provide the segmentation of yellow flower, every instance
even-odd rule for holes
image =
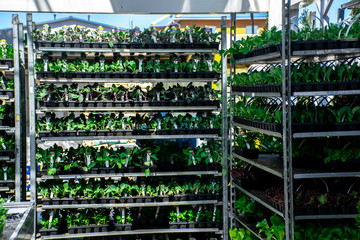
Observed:
[[[259,148],[261,143],[259,139],[257,139],[253,142],[255,143],[255,148]]]

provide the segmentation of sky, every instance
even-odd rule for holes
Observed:
[[[165,15],[150,15],[152,14],[144,15],[120,14],[90,14],[90,20],[93,21],[121,27],[125,28],[129,28],[131,20],[133,23],[133,27],[137,26],[141,28],[141,29],[149,27],[151,23]],[[0,29],[8,28],[12,27],[12,13],[8,12],[0,12]],[[337,10],[341,4],[348,2],[350,0],[334,0],[329,12],[330,20],[333,23],[337,21]],[[54,19],[54,14],[42,13],[36,13],[32,15],[35,22],[42,22]],[[56,14],[57,19],[66,17],[71,16],[85,19],[89,19],[87,14]],[[26,23],[26,13],[18,13],[20,22]],[[316,7],[314,4],[307,8],[311,11],[317,11]],[[346,10],[345,17],[348,16],[350,11]],[[318,11],[316,16],[319,16]]]

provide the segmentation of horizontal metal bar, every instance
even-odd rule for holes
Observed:
[[[0,183],[13,183],[16,181],[14,180],[0,180]]]
[[[0,126],[0,130],[3,131],[9,131],[12,129],[8,126]]]
[[[295,92],[291,95],[300,97],[303,96],[325,96],[344,95],[358,95],[360,94],[360,90],[340,90],[336,91],[321,91],[301,92]],[[282,93],[278,92],[234,92],[233,91],[232,96],[240,96],[259,97],[280,97]]]
[[[138,203],[125,203],[103,204],[82,204],[60,205],[44,205],[40,208],[45,209],[61,209],[92,208],[114,208],[135,207],[150,207],[167,206],[188,205],[199,205],[218,204],[222,203],[216,200],[202,200],[200,201],[184,201],[164,202],[160,202]]]
[[[258,56],[246,58],[240,59],[235,61],[237,65],[238,64],[248,64],[252,63],[265,61],[270,60],[277,59],[281,57],[280,52],[273,52],[275,53],[271,53]]]
[[[241,96],[245,97],[243,96],[256,97],[279,97],[281,96],[280,92],[232,92],[231,96]]]
[[[7,65],[0,65],[0,70],[8,70],[9,68],[9,66]]]
[[[145,177],[145,173],[143,172],[139,172],[137,173],[125,173],[103,174],[81,174],[59,175],[48,175],[37,178],[38,182],[39,180],[58,179],[74,179],[95,178],[109,178],[130,177]],[[173,171],[175,172],[150,172],[148,176],[154,177],[159,176],[182,176],[201,175],[209,175],[222,176],[222,173],[217,171],[189,171],[179,172]]]
[[[88,112],[97,111],[95,112],[105,111],[109,112],[114,111],[137,112],[146,111],[156,112],[167,111],[207,111],[218,110],[218,106],[181,106],[183,107],[175,106],[169,106],[165,107],[161,106],[154,106],[150,107],[65,107],[61,108],[53,107],[41,107],[39,110],[42,112]]]
[[[218,81],[218,79],[214,79],[188,78],[178,78],[174,79],[168,78],[164,79],[142,78],[138,79],[130,78],[118,78],[120,79],[112,78],[107,79],[105,78],[74,78],[72,79],[39,79],[40,83],[64,84],[65,83],[133,83],[154,82],[176,82],[174,83],[181,82],[209,82]]]
[[[205,48],[199,49],[140,49],[142,48],[136,49],[130,49],[108,48],[71,48],[59,47],[61,48],[55,47],[39,47],[39,51],[61,52],[89,52],[110,53],[154,53],[152,54],[159,53],[168,53],[166,54],[175,53],[215,53],[219,50],[213,49],[203,49]]]
[[[0,187],[0,192],[5,192],[10,190],[10,188],[8,187]]]
[[[342,49],[336,49],[318,50],[306,50],[294,51],[292,55],[292,56],[296,57],[297,55],[298,57],[305,56],[313,56],[311,57],[322,55],[337,55],[352,54],[360,52],[360,48],[346,48]]]
[[[250,224],[246,223],[245,218],[243,217],[238,216],[234,216],[235,220],[240,223],[243,227],[247,228],[250,232],[258,238],[259,239],[264,240],[267,238],[262,238],[256,231],[256,226],[252,225],[252,227]]]
[[[295,216],[295,220],[308,220],[325,219],[352,219],[356,217],[358,215],[356,214],[335,214],[331,215],[309,215]]]
[[[95,237],[116,236],[128,235],[149,234],[164,234],[185,233],[194,233],[213,232],[217,232],[220,230],[217,228],[188,228],[184,229],[146,229],[142,230],[124,231],[101,232],[95,233],[70,234],[55,235],[45,236],[41,237],[42,240],[61,239],[78,238],[90,237],[94,238]]]
[[[9,161],[10,160],[10,156],[0,156],[0,161]]]
[[[339,90],[337,91],[320,91],[302,92],[295,92],[294,91],[293,96],[324,96],[341,95],[358,95],[360,94],[360,90]]]
[[[259,192],[261,191],[256,191],[252,190],[248,191],[241,187],[235,183],[234,184],[235,188],[236,188],[242,192],[246,195],[270,210],[282,217],[284,217],[283,213],[271,206],[266,199],[265,193]],[[264,196],[259,196],[259,195],[263,195]]]
[[[240,128],[242,128],[252,131],[254,131],[262,133],[273,136],[282,138],[282,134],[277,132],[270,131],[263,129],[256,128],[241,124],[233,122],[233,126]]]
[[[9,98],[10,100],[9,95],[0,95],[0,100],[9,100]]]
[[[360,131],[332,131],[328,132],[313,132],[295,133],[293,134],[293,138],[304,138],[321,137],[340,136],[360,136]]]
[[[219,135],[209,134],[196,134],[194,135],[146,135],[118,136],[73,136],[65,137],[67,136],[61,137],[44,137],[40,138],[40,141],[75,141],[96,140],[110,140],[129,139],[150,139],[148,140],[155,139],[181,139],[186,138],[190,139],[199,138],[217,138],[218,136]]]
[[[324,172],[318,173],[320,172],[315,173],[295,173],[294,175],[294,179],[303,179],[322,178],[338,178],[343,177],[341,178],[350,177],[360,177],[360,172]]]
[[[255,160],[249,159],[235,153],[233,153],[233,156],[254,166],[265,171],[281,178],[283,178],[281,161],[279,161],[277,162],[281,165],[279,166],[274,166],[275,163],[274,163],[273,159],[270,158],[265,160],[266,159],[259,159]]]

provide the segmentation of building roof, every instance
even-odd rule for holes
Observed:
[[[67,21],[71,21],[75,20],[81,22],[83,22],[86,27],[86,24],[93,24],[101,26],[110,27],[108,28],[113,28],[116,26],[103,23],[92,21],[91,20],[89,21],[85,19],[80,18],[71,16],[67,17],[58,19],[41,22],[36,23],[37,26],[47,24],[51,25],[53,23],[65,22],[64,23],[65,26]],[[8,30],[13,28],[11,26],[10,28],[0,29],[1,30]],[[122,30],[126,30],[126,28],[119,27],[121,31]],[[27,25],[23,26],[26,27],[26,26]]]
[[[229,20],[230,19],[230,15],[218,14],[203,14],[193,15],[194,14],[185,15],[185,14],[178,17],[174,18],[174,20],[197,20],[201,19],[202,20],[206,20],[210,19],[212,20],[217,19],[221,19],[222,16],[226,16]],[[264,19],[268,16],[267,13],[254,13],[254,19]],[[248,14],[236,14],[236,18],[239,19],[250,19],[250,13],[246,13]]]
[[[167,17],[162,17],[160,21],[155,21],[156,23],[151,25],[151,26],[156,27],[162,27],[169,26],[173,21],[186,20],[215,20],[219,19],[220,20],[222,16],[227,16],[227,19],[230,19],[230,15],[218,14],[179,14],[177,15],[170,15]],[[264,19],[268,17],[268,13],[254,13],[254,19]],[[250,13],[245,13],[247,14],[236,14],[237,19],[250,19]]]

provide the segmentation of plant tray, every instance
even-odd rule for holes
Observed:
[[[14,62],[13,59],[12,59],[2,58],[4,59],[0,59],[0,65],[6,65],[10,67],[8,68],[12,68],[14,66],[13,63]]]
[[[335,161],[331,161],[325,164],[325,169],[331,172],[347,172],[352,171],[350,172],[356,171],[360,171],[360,159],[350,159],[343,162],[339,160]]]
[[[69,234],[89,233],[102,232],[106,232],[110,230],[110,225],[90,225],[86,226],[81,226],[69,227],[68,230]]]
[[[210,44],[204,43],[135,43],[137,42],[131,43],[119,43],[113,43],[112,48],[129,49],[139,49],[137,48],[144,49],[200,49],[204,48],[209,49],[219,49],[219,42],[209,43]],[[51,47],[84,48],[111,48],[108,42],[63,42],[41,41],[34,41],[35,48],[44,47]]]
[[[14,90],[12,89],[0,89],[0,95],[4,96],[8,95],[10,99],[13,98],[14,98]]]
[[[121,224],[115,223],[115,230],[118,231],[128,231],[132,230],[132,226],[134,225],[130,224]]]
[[[259,150],[257,149],[242,149],[242,148],[238,146],[234,146],[234,152],[237,154],[246,158],[253,159],[257,159],[259,155]]]
[[[245,119],[239,116],[233,116],[233,119],[235,123],[246,125],[250,127],[252,127],[267,130],[275,132],[281,132],[282,128],[281,124],[264,122],[263,121],[255,120]]]
[[[194,228],[216,228],[214,227],[221,229],[222,227],[222,223],[220,222],[169,222],[169,228],[172,229],[177,229]]]
[[[291,48],[292,52],[296,51],[319,50],[330,50],[343,49],[356,48],[360,48],[360,39],[344,39],[340,40],[326,40],[304,41],[296,41],[291,43]],[[281,54],[281,45],[279,42],[278,44],[262,47],[253,50],[246,54],[238,53],[233,55],[234,60],[238,60],[246,58],[255,57],[267,54],[273,53],[277,53]]]
[[[9,156],[11,158],[15,158],[15,150],[0,150],[0,156]]]
[[[169,228],[169,222],[164,219],[137,219],[139,220],[134,220],[133,224],[133,228],[136,229],[156,229],[165,228]]]
[[[2,116],[0,119],[0,126],[9,127],[14,127],[15,125],[14,118],[12,118],[8,116]]]
[[[344,205],[342,206],[319,206],[321,207],[313,206],[294,206],[294,212],[296,216],[307,215],[325,215],[344,214],[356,214],[357,212],[356,207],[353,207]]]
[[[42,101],[38,101],[40,107],[50,107],[48,108],[57,107],[77,107],[81,108],[92,107],[133,107],[156,106],[215,106],[219,107],[221,101],[217,100],[212,101],[206,100],[196,100],[189,103],[182,101],[173,102],[169,101],[164,101],[144,102],[146,101],[140,102],[135,102],[131,101],[131,102],[108,101],[89,101],[79,102],[71,101],[63,102],[65,101],[58,102],[52,101],[48,102]]]
[[[188,78],[215,79],[219,79],[220,74],[216,72],[194,72],[196,73],[180,72],[173,73],[165,72],[158,73],[154,72],[140,72],[136,74],[131,72],[68,72],[64,73],[60,72],[38,71],[36,74],[37,79],[50,79],[69,78],[67,79],[76,78],[85,78],[89,79],[96,78],[121,79],[144,79],[152,78],[150,79],[177,78]]]
[[[41,236],[45,236],[56,235],[58,234],[58,229],[40,229],[39,232]]]

